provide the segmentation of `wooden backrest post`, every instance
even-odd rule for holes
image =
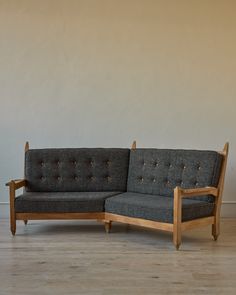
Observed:
[[[223,157],[223,159],[220,176],[218,186],[218,196],[216,200],[214,214],[214,220],[215,218],[213,229],[213,235],[215,238],[216,239],[219,234],[220,228],[220,213],[222,201],[222,197],[224,186],[225,177],[227,162],[229,150],[229,144],[227,141],[224,146],[223,151],[219,152]]]
[[[25,148],[24,150],[26,153],[29,149],[29,143],[28,140],[25,144]]]
[[[136,149],[136,141],[134,140],[132,144],[131,149],[134,150]]]
[[[221,171],[220,177],[218,185],[219,195],[218,194],[219,199],[222,198],[223,188],[224,190],[224,184],[226,169],[228,156],[229,150],[229,143],[227,143],[229,142],[225,143],[223,151],[220,153],[223,155],[223,159]]]
[[[28,140],[25,144],[25,147],[24,149],[25,155],[26,153],[29,149],[29,143]],[[24,165],[24,179],[25,177],[25,163]],[[25,191],[25,186],[23,189],[24,193]],[[24,156],[24,162],[26,160]]]

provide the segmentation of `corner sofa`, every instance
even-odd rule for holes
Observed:
[[[87,148],[29,149],[29,143],[25,144],[25,166],[24,179],[18,180],[12,180],[6,184],[9,188],[10,194],[10,214],[11,232],[15,236],[16,228],[16,220],[23,220],[26,225],[28,220],[62,219],[96,219],[104,222],[106,232],[110,232],[112,221],[136,225],[173,232],[173,244],[178,250],[181,243],[181,232],[200,226],[212,225],[212,235],[216,241],[220,230],[220,211],[229,144],[226,143],[222,152],[213,151],[137,148],[134,141],[131,149],[113,148]],[[23,187],[23,193],[16,197],[16,190]]]

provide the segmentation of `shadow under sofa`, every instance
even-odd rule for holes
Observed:
[[[181,243],[181,233],[185,230],[211,224],[213,237],[216,241],[219,234],[220,220],[220,210],[228,151],[228,142],[222,152],[193,150],[147,149],[136,148],[136,142],[134,142],[131,149],[111,148],[77,148],[55,149],[29,149],[29,143],[25,147],[25,175],[23,180],[13,180],[7,183],[10,193],[10,210],[11,232],[15,236],[16,228],[16,220],[24,220],[26,225],[28,220],[57,219],[96,219],[104,222],[106,231],[109,232],[113,221],[143,226],[172,232],[174,245],[178,250]],[[23,194],[16,196],[16,189],[24,188]]]

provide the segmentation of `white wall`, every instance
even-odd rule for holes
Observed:
[[[234,204],[224,205],[224,216],[236,215],[236,184],[235,177],[236,155],[236,82],[236,1],[224,0],[62,0],[0,0],[0,134],[1,138],[0,163],[0,202],[8,202],[8,194],[4,184],[9,179],[23,176],[23,148],[26,140],[30,141],[31,147],[39,148],[44,147],[129,147],[133,139],[137,139],[138,146],[147,147],[222,149],[225,142],[230,141],[230,154],[225,189],[224,200]],[[1,216],[5,216],[7,204],[0,206]]]

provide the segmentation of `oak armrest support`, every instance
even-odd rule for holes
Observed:
[[[16,179],[14,180],[9,181],[11,182],[6,183],[6,186],[12,187],[14,189],[12,190],[16,190],[18,189],[26,186],[26,180],[24,179]]]
[[[177,249],[178,249],[181,242],[182,214],[182,199],[185,198],[189,197],[207,195],[211,195],[215,197],[218,201],[219,193],[219,192],[218,188],[212,187],[195,188],[191,189],[183,189],[178,186],[174,189],[174,194],[173,215],[173,239]]]
[[[203,187],[203,188],[185,189],[179,188],[179,196],[182,198],[192,197],[194,196],[211,195],[215,197],[219,196],[218,195],[218,189],[214,187]]]

